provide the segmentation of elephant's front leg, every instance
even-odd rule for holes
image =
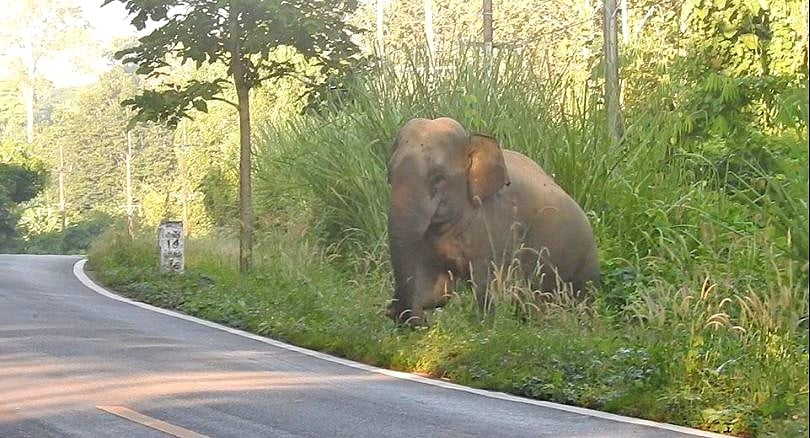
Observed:
[[[414,271],[414,275],[409,283],[412,288],[411,312],[406,318],[402,319],[405,323],[415,326],[426,324],[426,319],[423,311],[442,306],[445,304],[449,297],[447,293],[452,283],[451,277],[448,272],[428,263],[420,264]]]
[[[423,307],[426,309],[441,307],[445,305],[450,297],[449,293],[453,286],[453,279],[451,273],[448,271],[442,271],[437,269],[433,273],[432,277],[434,278],[431,282],[433,286],[425,290],[430,294],[424,297],[424,303]]]
[[[427,252],[418,250],[423,248],[417,248],[411,251],[392,251],[392,264],[394,268],[395,286],[394,300],[390,304],[387,312],[388,316],[400,323],[416,326],[426,324],[424,310],[441,305],[445,299],[444,293],[449,284],[449,278],[445,272],[432,263],[433,258],[423,256]]]

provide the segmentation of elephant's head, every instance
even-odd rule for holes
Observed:
[[[508,179],[502,151],[494,138],[480,135],[468,135],[459,123],[449,117],[434,120],[420,119],[411,120],[401,129],[391,147],[388,165],[388,174],[391,191],[388,222],[389,240],[395,284],[394,298],[388,309],[388,316],[400,322],[419,324],[424,322],[423,309],[440,305],[443,297],[447,266],[431,243],[431,239],[473,214],[480,204],[508,183]]]

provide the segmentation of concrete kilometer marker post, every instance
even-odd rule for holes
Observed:
[[[158,243],[160,268],[162,272],[173,272],[180,273],[184,272],[184,248],[183,225],[182,221],[162,221],[158,228]]]

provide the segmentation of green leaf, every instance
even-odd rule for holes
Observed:
[[[725,117],[721,114],[714,118],[711,128],[711,130],[715,135],[723,136],[727,134],[729,130],[729,126],[728,122]]]
[[[193,101],[192,100],[192,104],[195,109],[204,113],[207,113],[208,111],[206,100],[198,99]]]
[[[728,39],[732,38],[737,32],[737,27],[730,24],[730,23],[725,22],[721,24],[721,31],[724,37]]]
[[[742,34],[739,38],[745,46],[747,48],[751,50],[757,49],[759,45],[759,39],[757,35],[750,33]]]
[[[761,8],[760,4],[760,0],[745,0],[744,3],[746,7],[750,10],[753,15],[758,15],[760,12]]]

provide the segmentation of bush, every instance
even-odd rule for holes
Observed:
[[[40,192],[46,181],[47,175],[43,166],[37,163],[25,166],[13,164],[0,163],[0,252],[17,252],[21,244],[19,240],[19,233],[16,227],[19,219],[19,204],[23,203],[32,199]]]
[[[108,214],[96,212],[84,220],[68,225],[64,231],[56,231],[28,236],[24,246],[24,252],[34,254],[84,254],[93,242],[97,240],[105,231],[116,223],[116,219]]]

